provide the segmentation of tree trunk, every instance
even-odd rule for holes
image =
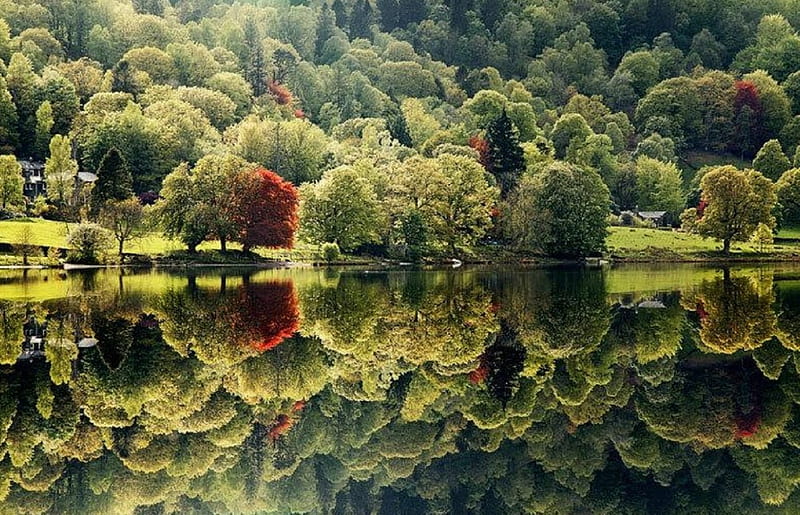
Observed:
[[[228,251],[227,250],[226,239],[225,237],[221,237],[220,240],[221,251],[224,252]]]
[[[723,240],[723,251],[726,255],[730,254],[731,239],[727,238]]]
[[[118,240],[119,244],[118,249],[119,255],[121,259],[124,259],[123,252],[124,243],[124,239],[120,239]]]
[[[192,254],[196,253],[196,244],[187,244],[187,248],[188,252]]]
[[[251,245],[244,243],[242,249],[244,253],[249,253],[251,250]]]

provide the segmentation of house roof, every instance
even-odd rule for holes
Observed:
[[[638,214],[641,218],[646,219],[658,219],[663,217],[666,213],[666,211],[639,211]]]
[[[45,166],[44,162],[31,160],[19,160],[18,162],[24,171],[38,170],[42,170]]]

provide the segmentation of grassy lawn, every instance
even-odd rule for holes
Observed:
[[[665,258],[682,256],[691,257],[699,257],[720,252],[722,248],[722,243],[716,240],[703,238],[699,236],[682,232],[641,228],[611,227],[607,244],[610,254],[629,258],[640,257],[658,257],[659,253]],[[762,256],[755,245],[748,243],[734,242],[732,246],[733,255],[756,257]],[[800,252],[800,245],[793,243],[774,245],[772,249],[774,253],[789,253]]]
[[[778,233],[777,238],[786,239],[796,239],[800,240],[800,226],[792,226],[788,227],[782,227]]]
[[[31,230],[31,243],[40,246],[66,248],[66,233],[68,224],[41,219],[21,219],[10,221],[0,221],[0,243],[14,244],[21,241],[23,229],[28,226]],[[179,251],[185,248],[179,241],[167,239],[156,233],[151,233],[145,236],[126,243],[125,248],[126,253],[154,255],[164,255],[175,251]],[[303,261],[315,261],[321,258],[318,246],[300,243],[290,250],[282,249],[256,249],[257,253],[265,258],[282,260]],[[203,243],[197,248],[202,251],[219,250],[219,242],[210,241]],[[0,258],[0,264],[11,264],[17,260],[10,258],[6,259]],[[236,243],[227,245],[231,249],[241,249]],[[31,259],[33,265],[35,260]]]

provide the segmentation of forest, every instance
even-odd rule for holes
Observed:
[[[779,229],[800,223],[800,34],[800,8],[795,1],[697,0],[289,0],[0,0],[0,219],[43,218],[71,224],[64,243],[77,262],[94,262],[109,244],[122,257],[127,243],[141,234],[161,234],[193,251],[210,240],[223,249],[291,248],[296,242],[320,246],[332,260],[341,253],[377,255],[415,261],[432,256],[468,256],[477,248],[494,246],[556,257],[597,256],[605,251],[610,226],[673,228],[719,241],[725,255],[740,241],[770,246]],[[27,259],[36,226],[14,241]]]
[[[27,299],[0,300],[0,501],[2,513],[381,513],[772,513],[796,513],[800,502],[798,389],[800,284],[792,273],[683,269],[670,275],[624,271],[612,276],[591,270],[468,271],[361,274],[356,271],[307,269],[230,275],[109,272],[61,277],[54,271],[32,272],[27,280],[5,275],[3,294],[26,282]],[[45,332],[44,348],[21,355],[20,341]],[[631,288],[651,287],[654,276],[663,290],[630,293]]]

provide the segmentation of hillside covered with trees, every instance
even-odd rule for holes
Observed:
[[[771,241],[775,228],[800,222],[800,37],[800,6],[790,1],[629,0],[562,2],[543,0],[270,0],[229,2],[209,0],[0,0],[0,154],[0,206],[4,217],[35,216],[78,223],[68,237],[79,258],[90,262],[105,240],[115,239],[120,256],[127,240],[144,230],[158,231],[194,250],[203,241],[235,242],[245,249],[291,247],[295,241],[334,245],[343,251],[417,260],[429,256],[458,256],[486,243],[561,257],[597,255],[604,250],[608,224],[674,226],[719,240],[727,253],[735,241]],[[32,177],[27,168],[43,162],[43,173]]]

